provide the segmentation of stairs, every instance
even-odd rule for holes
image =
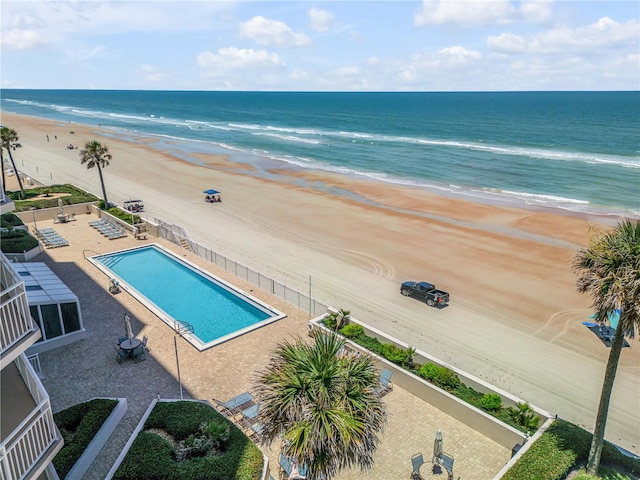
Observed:
[[[180,240],[180,244],[185,250],[190,251],[191,251],[190,245],[188,241],[186,239],[182,238]]]

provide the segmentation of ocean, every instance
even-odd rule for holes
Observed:
[[[640,218],[640,92],[392,93],[216,92],[54,90],[1,90],[0,110],[68,122],[97,125],[113,130],[113,135],[129,134],[155,137],[154,147],[185,157],[190,152],[229,154],[231,160],[255,165],[259,174],[268,176],[267,167],[284,162],[295,168],[332,171],[373,180],[411,186],[441,194],[496,204],[569,210],[579,213]]]

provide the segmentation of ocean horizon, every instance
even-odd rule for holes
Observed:
[[[374,181],[403,185],[479,202],[535,208],[549,208],[584,214],[640,218],[640,145],[637,127],[640,123],[640,92],[358,93],[129,91],[61,90],[1,90],[0,111],[69,122],[99,126],[117,136],[154,138],[151,146],[194,162],[189,153],[229,155],[230,160],[255,166],[257,174],[268,178],[268,168],[286,163],[292,168],[329,171]]]

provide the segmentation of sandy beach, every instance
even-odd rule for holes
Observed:
[[[107,145],[114,158],[104,172],[108,200],[120,204],[132,198],[145,201],[145,218],[183,225],[196,241],[283,282],[337,308],[348,309],[357,318],[585,428],[592,430],[609,349],[582,324],[591,314],[589,297],[577,293],[569,261],[575,250],[587,245],[592,225],[611,225],[616,220],[488,205],[436,195],[417,189],[367,181],[332,174],[281,167],[261,174],[246,164],[236,164],[224,155],[193,155],[190,162],[154,148],[153,140],[126,136],[97,128],[2,113],[2,124],[17,130],[23,147],[12,153],[19,171],[43,184],[72,183],[102,197],[98,172],[80,164],[79,152],[86,141],[95,139]],[[640,357],[636,339],[622,353],[611,403],[606,438],[636,453],[640,451]],[[451,306],[440,311],[399,295],[399,284],[406,280],[426,280],[451,293]],[[214,204],[204,203],[203,189],[220,189],[223,202]],[[78,150],[65,149],[69,143],[79,146]]]

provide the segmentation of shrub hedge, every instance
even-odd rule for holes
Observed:
[[[16,215],[12,213],[7,213],[1,215],[0,219],[2,228],[6,228],[11,229],[15,227],[24,225],[21,219]]]
[[[104,399],[95,399],[90,401],[73,406],[54,415],[54,420],[64,439],[64,445],[54,458],[53,462],[60,478],[65,478],[118,403],[116,400]]]
[[[534,443],[518,460],[510,470],[503,476],[501,480],[559,480],[565,478],[570,469],[579,462],[587,460],[591,442],[592,434],[571,423],[561,420],[556,420]],[[640,460],[635,460],[620,453],[612,444],[605,442],[602,450],[601,461],[603,465],[614,465],[630,472],[635,475],[640,475]]]
[[[118,480],[206,480],[253,480],[259,477],[262,470],[263,457],[260,451],[240,429],[214,409],[203,403],[182,401],[180,402],[161,402],[157,403],[144,425],[145,429],[159,429],[164,431],[178,442],[200,432],[200,425],[211,420],[229,425],[230,435],[224,450],[213,456],[193,457],[181,462],[176,461],[176,453],[173,445],[163,438],[153,433],[143,431],[137,436],[123,462],[116,472],[114,478]]]
[[[17,230],[13,229],[8,232],[3,232],[0,236],[0,247],[3,253],[22,253],[36,247],[39,243],[37,239],[32,236],[26,230]]]

